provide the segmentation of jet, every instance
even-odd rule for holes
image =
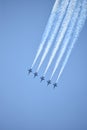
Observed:
[[[43,75],[40,79],[41,79],[41,82],[46,79],[44,77]]]
[[[51,80],[48,80],[47,82],[47,86],[51,84]]]
[[[55,83],[53,85],[55,89],[57,87],[57,83]]]
[[[34,78],[39,75],[38,74],[36,71],[34,74]]]
[[[32,71],[32,70],[31,67],[28,71],[29,75]]]

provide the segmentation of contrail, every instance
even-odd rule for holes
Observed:
[[[54,21],[54,24],[50,35],[48,39],[47,45],[45,49],[45,51],[42,57],[39,65],[37,69],[37,73],[38,72],[43,62],[47,55],[52,44],[59,29],[60,25],[62,21],[67,8],[69,1],[70,0],[63,0],[57,12],[57,14],[61,14],[58,16],[56,16],[56,21],[55,19],[56,23]]]
[[[57,60],[54,68],[51,76],[50,80],[52,80],[52,78],[57,69],[64,54],[66,50],[67,46],[68,45],[72,34],[75,28],[74,28],[79,16],[81,9],[81,1],[78,1],[80,2],[76,5],[78,6],[76,7],[71,20],[70,21],[69,27],[64,39],[62,45],[59,55],[58,59]]]
[[[46,74],[48,69],[51,64],[54,57],[55,57],[56,53],[57,52],[62,41],[64,37],[65,33],[67,29],[71,18],[76,4],[77,0],[71,0],[69,6],[67,10],[67,12],[62,24],[61,28],[59,32],[55,43],[56,43],[54,48],[52,52],[52,54],[49,61],[45,71],[44,74],[45,75]]]
[[[84,0],[82,4],[82,8],[79,19],[78,20],[77,24],[75,28],[74,36],[72,40],[72,42],[67,52],[67,54],[62,66],[56,81],[57,83],[63,71],[68,60],[72,50],[75,44],[77,39],[78,39],[79,34],[81,31],[85,23],[87,16],[87,0]]]
[[[57,11],[59,6],[60,0],[56,0],[55,2],[51,13],[46,27],[44,32],[42,38],[40,45],[37,51],[37,53],[35,57],[34,61],[31,67],[32,69],[35,64],[42,50],[44,45],[51,30],[52,26],[53,25],[56,14]]]

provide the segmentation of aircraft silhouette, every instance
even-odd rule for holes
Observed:
[[[53,85],[55,89],[57,87],[57,83],[55,83]]]
[[[41,79],[41,82],[46,79],[44,77],[43,75],[40,79]]]
[[[29,75],[32,71],[32,70],[31,67],[28,71]]]
[[[47,86],[51,84],[51,80],[48,80],[47,82]]]
[[[39,75],[38,74],[36,71],[34,74],[34,78]]]

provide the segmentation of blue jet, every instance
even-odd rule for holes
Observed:
[[[57,83],[55,83],[53,85],[55,89],[57,87]]]
[[[51,84],[51,80],[48,80],[47,82],[47,86]]]
[[[31,67],[28,71],[29,75],[32,71],[32,70]]]
[[[39,75],[38,74],[36,71],[34,74],[34,78]]]
[[[43,80],[45,80],[45,77],[43,76],[40,78],[42,83]]]

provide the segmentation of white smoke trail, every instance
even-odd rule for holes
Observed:
[[[58,10],[57,15],[59,14],[59,16],[60,17],[56,16],[56,21],[55,19],[56,23],[54,21],[54,26],[53,27],[50,35],[48,40],[47,45],[45,49],[45,51],[42,57],[39,65],[37,69],[37,73],[38,72],[43,62],[46,57],[46,56],[48,53],[51,46],[58,31],[62,20],[66,11],[65,11],[68,5],[69,1],[70,0],[63,0]]]
[[[65,33],[67,29],[71,18],[76,4],[77,0],[71,0],[69,6],[67,10],[67,12],[62,24],[61,28],[59,32],[55,43],[56,43],[54,48],[52,52],[52,54],[49,61],[45,71],[44,74],[45,75],[47,73],[48,69],[50,66],[54,57],[55,57],[56,53],[57,52],[62,41],[64,37]]]
[[[75,30],[73,40],[72,38],[72,42],[67,52],[67,54],[62,66],[56,81],[57,83],[63,71],[68,60],[72,50],[75,44],[77,39],[78,39],[79,34],[81,31],[85,23],[87,16],[87,0],[84,0],[82,6],[82,8],[79,19],[78,20]]]
[[[41,52],[46,41],[51,29],[54,22],[54,21],[56,14],[57,11],[59,6],[60,0],[56,0],[55,2],[51,13],[46,27],[44,32],[42,38],[40,45],[37,51],[37,53],[35,57],[34,61],[31,67],[32,69],[35,64]]]
[[[77,20],[78,20],[79,15],[81,10],[81,2],[80,0],[74,12],[71,20],[69,26],[68,30],[63,41],[62,46],[60,51],[59,56],[57,60],[54,68],[50,79],[51,80],[58,67],[63,56],[66,50],[68,44],[70,40],[72,34],[75,28],[74,28]]]

